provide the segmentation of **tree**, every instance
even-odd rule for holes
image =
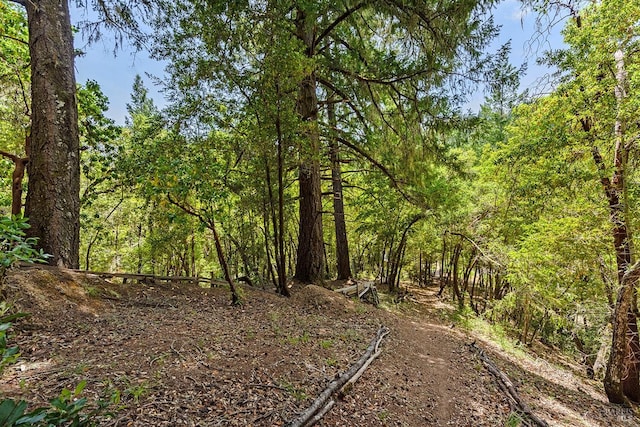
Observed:
[[[573,96],[572,109],[579,123],[585,139],[591,146],[591,155],[598,172],[603,193],[606,199],[609,212],[619,291],[612,320],[613,328],[612,348],[604,383],[609,400],[615,403],[625,403],[629,400],[640,402],[640,341],[637,324],[637,311],[634,301],[636,279],[624,279],[634,260],[631,211],[627,182],[630,176],[629,157],[639,135],[631,125],[635,120],[637,97],[630,82],[634,81],[638,63],[633,52],[637,51],[640,39],[636,23],[640,17],[640,8],[638,4],[614,0],[609,0],[590,5],[579,11],[572,11],[575,18],[565,31],[565,38],[570,46],[569,51],[556,54],[556,58],[564,69],[571,71],[571,88],[566,91]],[[610,163],[605,158],[602,152],[612,152]],[[603,149],[600,141],[609,142]]]
[[[12,162],[14,167],[11,177],[11,215],[21,215],[23,199],[23,181],[28,161],[26,154],[26,146],[28,142],[28,132],[30,115],[29,92],[30,75],[28,71],[29,66],[28,31],[26,18],[20,10],[3,1],[0,5],[0,13],[3,17],[3,24],[0,28],[0,80],[2,84],[2,99],[5,101],[0,109],[0,156]]]
[[[640,40],[637,25],[640,14],[638,2],[607,0],[580,7],[578,2],[529,2],[543,11],[553,13],[563,8],[572,18],[563,32],[568,49],[548,52],[542,61],[559,67],[561,77],[553,94],[538,100],[530,106],[518,108],[523,117],[513,140],[520,140],[525,151],[511,153],[511,159],[524,155],[541,168],[526,167],[530,171],[539,171],[527,182],[538,182],[538,189],[528,188],[529,192],[545,193],[529,200],[536,200],[538,210],[527,210],[546,229],[560,228],[553,234],[560,235],[576,226],[569,213],[578,210],[580,219],[590,226],[593,238],[607,228],[611,264],[602,254],[599,261],[592,258],[590,271],[584,271],[584,283],[591,283],[597,264],[603,270],[612,267],[619,290],[614,304],[612,286],[607,284],[608,273],[594,283],[603,282],[614,312],[612,317],[613,339],[604,385],[610,401],[617,403],[640,400],[640,341],[638,336],[635,297],[636,274],[631,269],[634,260],[633,245],[634,206],[637,199],[626,183],[635,175],[630,160],[639,135],[635,125],[638,102],[636,87],[638,64],[637,52]],[[572,257],[570,248],[558,252],[558,259],[533,262],[537,269],[544,265],[555,268],[562,264],[571,265],[570,258],[587,260],[589,256]],[[572,198],[563,202],[565,218],[548,221],[548,214],[553,212],[553,201],[568,188]],[[569,186],[577,180],[584,183],[584,189],[591,188],[591,192],[578,193]],[[527,237],[525,244],[539,239],[544,233],[537,229]],[[511,284],[526,285],[526,281],[513,275]],[[551,271],[539,271],[546,285]],[[608,224],[597,219],[603,213],[608,214]],[[589,210],[583,209],[593,203],[600,203]],[[530,253],[525,257],[530,261],[535,258]],[[566,272],[581,270],[572,266]],[[546,315],[549,306],[542,303]],[[585,253],[589,246],[584,242]]]
[[[451,123],[450,105],[446,97],[437,96],[432,88],[455,87],[455,76],[478,77],[480,49],[493,32],[492,25],[482,25],[481,14],[492,2],[465,1],[449,3],[420,1],[324,2],[267,2],[263,4],[191,1],[164,4],[166,15],[161,24],[168,31],[158,37],[157,55],[173,62],[172,86],[181,103],[197,100],[200,106],[210,104],[212,90],[217,101],[227,100],[235,105],[241,98],[268,105],[274,100],[261,98],[254,84],[263,76],[272,74],[265,66],[271,56],[285,58],[286,62],[274,64],[282,69],[279,82],[289,90],[280,92],[290,100],[298,120],[294,143],[298,174],[299,229],[295,277],[304,282],[320,281],[324,274],[324,248],[321,170],[327,118],[322,108],[332,95],[338,99],[342,113],[351,123],[350,129],[339,123],[340,140],[366,156],[364,145],[382,129],[389,129],[404,146],[430,143],[427,135],[435,133],[446,123]]]
[[[29,47],[31,78],[31,124],[26,153],[29,160],[27,167],[29,183],[24,214],[30,218],[29,236],[37,237],[39,247],[52,255],[49,263],[76,269],[79,264],[80,161],[78,119],[74,65],[74,47],[68,0],[9,0],[22,6],[26,9],[29,32]],[[100,28],[105,27],[115,30],[121,43],[123,36],[130,36],[139,46],[142,38],[138,23],[133,19],[133,10],[128,1],[99,0],[93,4],[103,19],[98,24],[88,25],[94,40],[99,34]],[[148,2],[135,2],[135,7],[146,10]]]
[[[29,28],[29,44],[31,75],[31,125],[29,141],[27,147],[29,184],[24,214],[30,218],[29,236],[37,237],[39,247],[51,255],[50,263],[76,269],[79,263],[79,213],[80,159],[73,42],[68,2],[47,0],[33,1],[13,0],[26,8]]]
[[[330,135],[329,148],[330,157],[334,218],[336,242],[337,280],[344,280],[349,279],[352,275],[350,263],[349,249],[346,226],[344,207],[344,196],[341,169],[340,149],[338,141]],[[336,128],[337,124],[333,100],[330,99],[327,108],[328,123],[332,128]]]

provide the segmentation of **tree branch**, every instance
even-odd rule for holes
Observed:
[[[493,263],[498,266],[503,267],[504,267],[504,265],[488,256],[476,242],[467,236],[461,233],[453,232],[447,230],[444,234],[448,233],[452,235],[458,236],[470,242],[480,253],[485,258],[492,263]]]
[[[29,45],[27,41],[20,39],[19,38],[4,34],[1,34],[0,37],[6,38],[23,44],[27,46]],[[11,1],[13,0],[9,0]],[[18,3],[17,1],[16,3]]]
[[[204,225],[210,226],[211,222],[207,218],[203,217],[200,213],[196,212],[192,207],[184,205],[174,200],[168,192],[167,194],[167,198],[169,202],[183,211],[188,214],[199,219]]]
[[[17,163],[22,160],[26,160],[26,158],[24,159],[16,155],[0,150],[0,156],[7,158],[13,162],[13,163]]]
[[[300,427],[312,425],[309,420],[315,419],[313,415],[326,413],[332,405],[330,398],[333,394],[343,389],[350,379],[357,375],[359,377],[366,368],[381,352],[379,347],[383,339],[390,331],[387,327],[381,326],[376,335],[371,342],[362,357],[344,373],[332,381],[329,385],[315,400],[309,408],[301,413],[293,420],[287,423],[285,427]],[[321,415],[316,418],[320,419]]]
[[[359,3],[352,8],[347,10],[326,28],[315,40],[314,45],[317,46],[322,39],[329,35],[330,32],[338,25],[352,14],[361,8],[366,5],[367,1]]]
[[[371,163],[378,169],[386,176],[390,179],[392,185],[401,195],[404,199],[410,203],[415,204],[416,200],[409,195],[403,190],[401,186],[402,182],[398,181],[392,173],[383,165],[375,159],[370,155],[354,144],[344,138],[339,136],[335,136],[336,140],[348,148],[354,151],[358,154],[363,157]]]
[[[382,85],[391,85],[405,81],[430,72],[430,70],[423,69],[415,71],[411,73],[401,76],[396,77],[388,80],[380,78],[369,78],[348,70],[337,67],[330,67],[330,71],[334,71],[362,82],[379,84]]]
[[[481,348],[476,345],[475,341],[469,345],[471,351],[475,353],[484,365],[498,382],[498,384],[501,389],[506,395],[509,400],[510,404],[515,405],[518,410],[528,417],[536,426],[543,427],[548,427],[548,423],[544,420],[535,415],[528,405],[521,398],[510,380],[491,360]]]
[[[368,127],[367,122],[361,112],[356,107],[346,94],[330,82],[322,77],[320,76],[316,76],[316,81],[327,88],[331,90],[341,97],[344,101],[350,108],[357,117],[360,122],[367,128]]]

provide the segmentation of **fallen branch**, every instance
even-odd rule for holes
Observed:
[[[311,426],[321,419],[324,414],[332,407],[335,402],[330,399],[332,395],[342,390],[349,383],[349,387],[360,377],[366,368],[381,352],[379,347],[385,336],[390,332],[388,328],[381,326],[377,333],[365,352],[357,362],[350,367],[348,371],[332,381],[327,387],[314,401],[309,408],[300,414],[293,420],[286,424],[286,427],[307,427]],[[355,379],[351,382],[354,377]]]
[[[361,286],[359,283],[355,282],[355,284],[338,289],[334,291],[344,295],[348,297],[356,297],[360,300],[371,303],[376,306],[380,305],[379,304],[379,299],[375,285],[371,283],[365,283]],[[349,283],[354,283],[352,282],[346,282]]]
[[[469,346],[471,351],[475,353],[487,369],[496,379],[500,388],[509,400],[510,407],[523,414],[537,426],[542,427],[548,427],[548,423],[535,415],[527,404],[522,400],[511,381],[504,372],[501,371],[491,360],[482,349],[473,342]]]

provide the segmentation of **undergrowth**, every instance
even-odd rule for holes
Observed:
[[[48,427],[64,426],[83,427],[90,427],[99,425],[98,416],[105,415],[105,410],[109,405],[108,401],[98,400],[93,408],[89,408],[87,399],[79,397],[86,385],[86,381],[81,381],[73,391],[64,388],[59,396],[49,401],[49,407],[40,407],[27,412],[28,403],[23,400],[4,399],[0,403],[0,426],[4,427],[25,426]],[[21,217],[0,217],[0,287],[2,286],[7,270],[20,261],[29,262],[43,262],[50,256],[34,249],[37,240],[33,238],[27,238],[24,231],[29,227],[26,219]],[[18,346],[8,346],[9,333],[14,321],[29,315],[25,313],[8,314],[12,307],[5,301],[1,301],[0,306],[0,374],[10,365],[15,363],[20,355]]]
[[[526,351],[522,348],[522,344],[517,342],[501,324],[489,322],[481,316],[478,316],[470,307],[465,307],[446,314],[448,321],[465,330],[473,333],[481,337],[498,345],[503,351],[514,356],[521,357],[526,357]]]

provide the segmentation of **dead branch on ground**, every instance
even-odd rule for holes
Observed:
[[[482,349],[474,342],[469,344],[470,350],[477,355],[485,367],[496,379],[500,388],[507,397],[509,401],[510,406],[515,410],[526,416],[525,422],[529,420],[536,426],[541,427],[548,427],[548,423],[535,415],[527,404],[522,400],[510,379],[509,379],[505,373],[501,371]]]
[[[314,401],[311,406],[301,413],[293,420],[286,424],[286,427],[310,427],[320,420],[325,413],[328,412],[335,403],[331,396],[339,392],[346,393],[351,388],[353,384],[362,374],[375,358],[379,356],[381,352],[380,345],[384,338],[390,331],[387,327],[381,326],[365,352],[357,362],[350,367],[348,371],[332,381],[327,387]]]

